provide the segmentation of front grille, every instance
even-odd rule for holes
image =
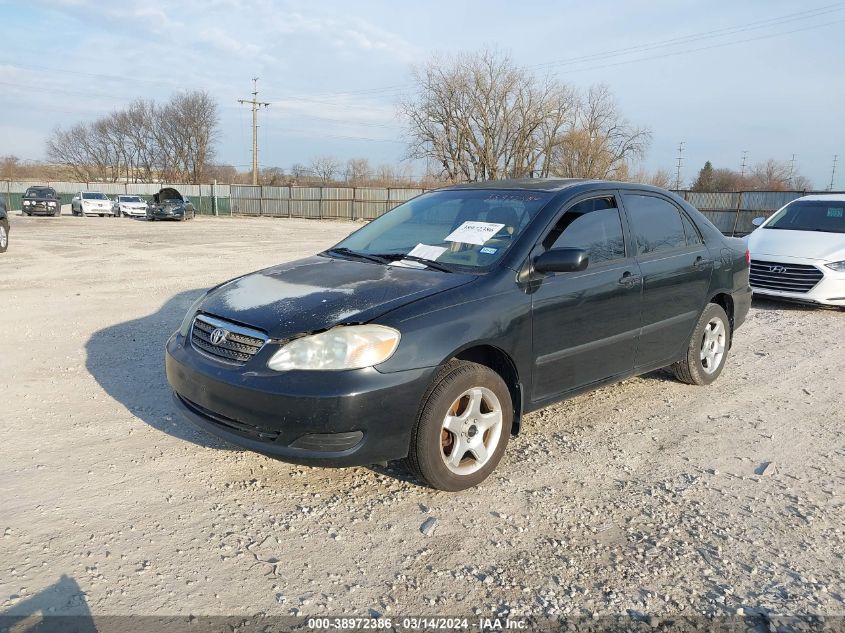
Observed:
[[[197,315],[194,320],[191,331],[191,343],[193,347],[202,353],[218,361],[239,366],[243,365],[255,355],[267,341],[267,337],[262,332],[234,324],[229,322],[205,315]],[[225,333],[224,339],[216,343],[212,343],[213,333],[218,329]]]
[[[750,283],[753,288],[774,290],[797,293],[808,293],[823,277],[823,273],[813,265],[790,264],[766,261],[752,260],[750,266]]]

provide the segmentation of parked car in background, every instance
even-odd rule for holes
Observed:
[[[191,202],[177,190],[170,187],[166,187],[161,189],[154,197],[153,201],[147,208],[146,215],[149,220],[188,220],[195,217],[195,210]]]
[[[71,205],[71,211],[73,216],[98,215],[101,217],[107,216],[114,216],[115,212],[112,201],[104,193],[87,191],[78,193],[73,199]]]
[[[7,208],[5,201],[0,197],[0,253],[4,253],[8,249],[10,227]]]
[[[113,204],[115,216],[132,217],[146,217],[147,207],[147,202],[141,196],[135,195],[118,195]]]
[[[710,385],[724,368],[735,330],[744,322],[751,302],[747,249],[740,239],[724,237],[699,211],[668,191],[645,185],[597,181],[529,179],[450,186],[418,196],[376,219],[322,254],[249,274],[217,286],[196,301],[166,346],[166,373],[179,408],[194,424],[237,445],[291,462],[328,466],[359,465],[404,458],[419,477],[435,488],[454,491],[477,485],[493,471],[525,414],[577,394],[670,365],[681,382]]]
[[[756,295],[815,304],[845,307],[845,194],[821,194],[802,197],[787,204],[769,218],[755,218],[754,223],[758,228],[745,238],[751,254],[751,285]]]
[[[22,197],[22,213],[27,216],[40,215],[59,216],[61,213],[61,200],[59,195],[53,188],[45,186],[35,186],[27,188]]]

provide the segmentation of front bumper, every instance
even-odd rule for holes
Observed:
[[[794,292],[751,286],[755,296],[819,305],[845,307],[845,272],[834,271],[826,266],[824,261],[802,258],[761,255],[760,258],[775,264],[779,263],[784,265],[797,264],[814,267],[823,273],[821,278],[808,292]]]
[[[434,369],[430,368],[383,374],[372,368],[335,372],[326,372],[250,370],[251,362],[262,362],[257,356],[245,367],[229,367],[200,355],[177,332],[166,345],[166,374],[174,393],[174,400],[185,417],[197,426],[235,445],[292,463],[331,467],[363,465],[406,457],[421,400],[433,376]]]
[[[81,213],[84,215],[114,215],[114,211],[112,207],[106,207],[98,208],[100,207],[81,206]]]
[[[22,211],[34,215],[52,215],[57,213],[61,213],[61,207],[57,205],[55,206],[47,206],[46,203],[37,203],[23,206],[22,204]]]

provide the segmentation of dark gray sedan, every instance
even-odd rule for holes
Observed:
[[[148,220],[176,220],[183,221],[195,218],[195,210],[193,204],[175,188],[167,187],[162,189],[154,195],[153,200],[147,208],[146,216]]]

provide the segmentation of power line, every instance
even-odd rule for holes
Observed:
[[[258,76],[252,79],[254,85],[254,89],[252,93],[253,97],[251,100],[239,99],[238,103],[251,105],[252,111],[252,173],[253,185],[258,185],[258,159],[257,112],[260,107],[268,107],[272,104],[268,102],[261,102],[257,100],[258,91],[257,86]]]

